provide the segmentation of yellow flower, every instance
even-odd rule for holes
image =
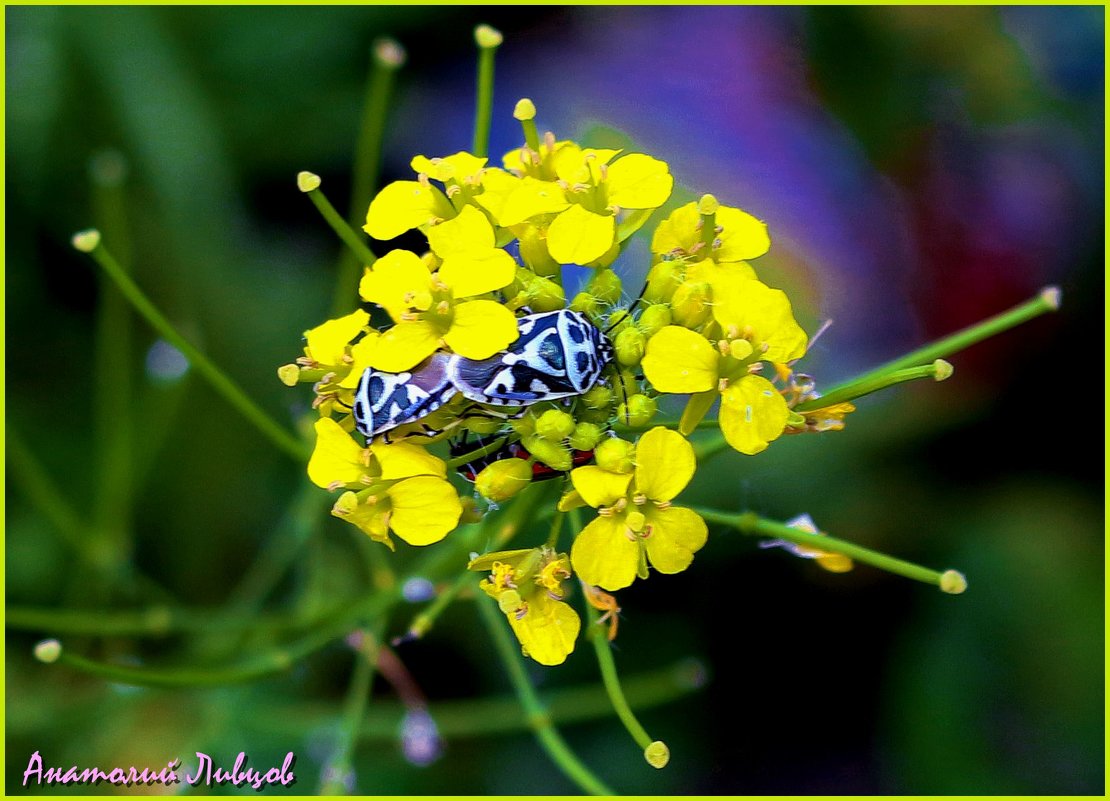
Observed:
[[[549,548],[536,548],[493,553],[477,558],[467,566],[472,570],[491,570],[491,576],[480,583],[480,588],[497,601],[522,647],[522,652],[542,665],[560,665],[573,650],[580,628],[580,617],[564,600],[562,584],[572,574],[565,554],[557,554]]]
[[[660,392],[692,395],[682,419],[680,429],[688,434],[706,413],[719,393],[721,397],[720,428],[732,448],[746,454],[757,454],[783,433],[789,414],[787,402],[770,381],[752,372],[760,361],[783,363],[800,357],[805,352],[806,336],[794,320],[785,293],[767,287],[756,279],[745,279],[716,297],[713,312],[715,321],[708,331],[717,340],[712,344],[701,335],[680,326],[667,326],[659,330],[648,343],[642,365],[647,380]]]
[[[499,226],[509,227],[531,222],[546,230],[546,247],[552,259],[561,264],[590,264],[616,252],[614,247],[635,231],[651,211],[664,203],[671,194],[673,179],[666,163],[643,154],[629,154],[612,161],[621,151],[602,149],[583,149],[571,142],[556,143],[552,140],[541,147],[541,154],[525,148],[510,152],[504,159],[506,168],[521,173],[522,179],[504,195],[496,209],[489,207]],[[619,229],[617,215],[624,210],[643,211],[634,217],[627,217]],[[514,228],[523,241],[525,237],[519,229]]]
[[[424,228],[438,221],[451,218],[456,214],[446,195],[426,181],[408,181],[394,181],[381,190],[371,202],[363,228],[371,237],[381,240],[392,239],[413,228]]]
[[[715,215],[716,225],[722,229],[715,236],[713,245],[707,253],[702,240],[701,219],[697,202],[690,202],[671,213],[656,229],[652,237],[651,249],[654,254],[684,259],[692,257],[698,261],[709,260],[718,264],[730,264],[748,276],[754,275],[746,260],[764,255],[769,249],[770,241],[765,224],[746,212],[734,207],[718,206]]]
[[[621,475],[595,468],[578,468],[570,473],[575,489],[586,503],[598,509],[600,515],[579,533],[572,548],[571,561],[580,578],[587,583],[613,591],[630,585],[637,577],[646,578],[648,562],[659,572],[671,574],[685,570],[693,560],[693,554],[706,543],[707,528],[701,517],[690,509],[672,506],[671,502],[692,479],[696,465],[693,448],[680,434],[657,426],[642,436],[637,444],[634,473]]]
[[[397,323],[377,340],[370,358],[372,366],[390,372],[409,370],[442,346],[471,359],[484,359],[507,347],[518,335],[516,318],[507,308],[493,300],[458,300],[502,289],[514,280],[517,265],[507,253],[493,247],[492,229],[481,213],[467,206],[459,216],[429,232],[429,238],[442,262],[437,272],[431,274],[424,262],[412,252],[393,250],[366,270],[359,287],[362,299],[382,306]]]
[[[313,382],[316,395],[314,406],[324,416],[350,409],[355,388],[363,371],[370,365],[370,358],[379,336],[378,332],[368,328],[369,314],[358,309],[351,314],[328,321],[303,333],[306,343],[303,356],[294,364],[283,366],[279,371],[279,376],[285,385],[294,386],[300,382]],[[361,335],[360,339],[352,345],[352,340]]]
[[[334,491],[345,489],[333,508],[333,514],[357,526],[372,538],[393,547],[389,535],[390,530],[411,545],[426,545],[440,540],[458,525],[462,510],[457,493],[447,481],[445,463],[418,446],[405,443],[388,444],[375,443],[364,449],[332,418],[322,418],[315,423],[317,441],[308,465],[308,475],[315,485]]]

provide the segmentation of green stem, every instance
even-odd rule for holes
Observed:
[[[558,539],[562,529],[566,513],[561,511],[557,511],[553,514],[548,537],[546,543],[546,547],[556,550]]]
[[[362,239],[354,230],[339,214],[318,186],[304,192],[316,207],[327,223],[349,248],[354,255],[361,263],[367,266],[373,265],[377,259]],[[345,308],[349,309],[355,305],[355,298],[352,294]]]
[[[541,746],[564,775],[585,792],[589,794],[610,796],[615,794],[578,759],[555,728],[551,718],[527,676],[518,649],[514,644],[506,624],[493,599],[479,599],[478,608],[523,709],[529,725]]]
[[[449,740],[515,733],[529,728],[528,718],[515,694],[475,699],[434,702],[428,706],[428,713],[435,721],[440,734]],[[673,665],[628,676],[623,683],[625,693],[632,708],[642,710],[663,705],[688,695],[704,685],[704,667],[691,659]],[[306,729],[326,725],[336,717],[331,702],[300,702],[261,708],[244,717],[245,722],[259,730],[279,735],[303,733]],[[596,720],[609,715],[607,692],[601,684],[593,683],[549,690],[541,695],[553,723],[572,724]],[[359,731],[359,738],[380,742],[394,742],[407,708],[403,702],[378,700],[372,703]]]
[[[380,167],[384,136],[396,71],[404,62],[404,52],[400,45],[388,38],[373,43],[371,69],[368,77],[354,158],[351,200],[349,207],[348,219],[351,229],[356,228],[364,218],[375,190]],[[359,278],[358,262],[348,250],[341,253],[332,307],[334,317],[350,311],[352,299],[356,297]]]
[[[729,449],[729,445],[723,434],[719,432],[700,440],[694,443],[694,449],[696,461],[700,464],[718,454]]]
[[[480,158],[488,156],[489,139],[491,126],[494,83],[494,74],[495,52],[501,41],[500,35],[487,26],[479,26],[476,32],[479,48],[475,118],[473,136],[472,153]],[[493,35],[485,37],[486,32]]]
[[[908,367],[916,366],[947,357],[983,340],[1008,330],[1045,313],[1058,310],[1060,303],[1060,290],[1055,287],[1046,287],[1035,297],[1009,310],[922,347],[876,368],[861,376],[842,383],[830,389],[825,395],[831,395],[849,386]]]
[[[395,640],[393,644],[397,645],[403,642],[422,638],[434,625],[439,616],[458,598],[463,591],[476,583],[476,578],[470,571],[464,571],[444,590],[438,594],[431,604],[420,613],[414,617],[405,634]]]
[[[142,317],[167,341],[184,354],[191,364],[208,382],[213,389],[227,401],[276,446],[298,462],[304,462],[308,457],[309,453],[301,441],[271,418],[258,406],[222,371],[206,356],[183,337],[154,305],[123,270],[101,241],[97,243],[90,253],[104,271],[116,284],[124,296]]]
[[[588,636],[592,641],[606,692],[610,703],[628,732],[639,746],[645,750],[654,742],[635,716],[622,689],[609,642],[602,627],[598,625],[600,616],[595,608],[587,601],[585,605],[588,623]],[[589,592],[588,588],[583,584],[583,592]]]
[[[356,650],[355,664],[344,705],[342,718],[340,723],[336,747],[331,757],[322,768],[322,779],[318,795],[347,795],[346,778],[352,773],[352,756],[362,723],[365,720],[377,662],[377,647],[385,628],[384,621],[379,621],[372,632],[368,629],[361,630],[361,642]]]
[[[728,513],[710,509],[694,508],[707,521],[729,526],[744,534],[781,539],[819,551],[841,554],[889,572],[939,587],[946,592],[954,592],[959,574],[951,570],[940,572],[872,550],[868,548],[825,535],[806,532],[775,521],[764,519],[753,513]]]
[[[869,373],[855,380],[843,384],[834,391],[799,404],[794,408],[794,412],[804,413],[852,400],[901,383],[924,378],[931,378],[937,381],[943,381],[952,374],[952,367],[948,362],[939,359],[931,364],[895,370],[882,374]]]
[[[496,452],[507,445],[511,437],[507,435],[487,444],[468,453],[448,459],[446,463],[448,468],[455,468],[466,464],[474,460]]]

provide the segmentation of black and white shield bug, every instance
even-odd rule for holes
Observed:
[[[597,382],[605,366],[612,360],[613,350],[608,338],[582,314],[567,309],[523,316],[518,323],[519,336],[508,349],[484,360],[471,360],[456,355],[451,357],[448,366],[448,377],[452,385],[465,397],[477,402],[495,405],[526,405],[585,393]]]
[[[446,354],[437,353],[411,371],[394,373],[368,368],[363,372],[356,390],[353,411],[356,429],[369,440],[395,427],[412,422],[430,414],[445,405],[458,391],[447,378],[447,365],[449,358]]]

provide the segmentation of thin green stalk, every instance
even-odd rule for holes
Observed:
[[[551,717],[537,695],[525,671],[518,648],[514,644],[506,624],[492,599],[479,599],[478,607],[483,620],[525,713],[529,725],[541,746],[564,775],[585,792],[594,795],[616,795],[613,791],[591,772],[571,750],[553,725]]]
[[[394,640],[393,645],[422,638],[434,625],[439,616],[460,596],[465,589],[472,587],[477,584],[477,577],[469,571],[464,571],[444,590],[440,592],[428,607],[414,617],[405,634]]]
[[[780,522],[764,519],[753,513],[729,513],[703,508],[694,508],[707,521],[729,526],[744,534],[785,540],[814,550],[845,555],[855,560],[901,576],[936,586],[948,593],[958,594],[966,588],[966,580],[955,570],[937,571],[858,545],[825,535],[806,532]]]
[[[381,39],[374,42],[371,48],[371,66],[367,82],[354,157],[351,200],[347,219],[352,228],[356,228],[365,216],[376,187],[380,167],[384,136],[396,71],[404,64],[405,56],[403,48],[393,39]],[[358,261],[346,250],[340,256],[337,279],[332,307],[335,317],[350,311],[352,300],[356,295],[359,278]]]
[[[205,355],[185,339],[127,275],[101,241],[98,232],[88,231],[77,235],[74,241],[79,250],[90,253],[135,309],[165,339],[184,354],[191,364],[208,382],[212,388],[226,400],[278,448],[299,462],[304,462],[309,456],[308,450],[300,440],[272,419]]]
[[[487,25],[479,25],[475,30],[475,38],[479,48],[476,100],[472,153],[479,157],[488,157],[489,140],[492,115],[492,105],[494,85],[494,73],[495,53],[502,40],[501,33]]]
[[[485,698],[432,702],[427,711],[435,721],[440,734],[449,740],[500,735],[522,731],[530,727],[526,716],[515,693]],[[691,694],[704,685],[704,667],[694,660],[684,660],[673,665],[627,676],[622,685],[632,709],[641,710],[661,706]],[[257,730],[279,735],[304,733],[305,729],[326,726],[337,717],[331,702],[300,702],[268,706],[254,710],[243,720]],[[596,720],[609,715],[606,690],[602,684],[592,683],[552,689],[539,694],[553,723],[572,724]],[[407,707],[402,701],[373,700],[359,730],[359,738],[379,742],[395,742]]]
[[[1055,287],[1046,287],[1035,297],[1009,310],[924,346],[855,378],[832,387],[825,395],[832,395],[851,385],[870,380],[904,368],[917,366],[947,357],[990,337],[1006,331],[1045,313],[1058,310],[1061,302],[1061,291]]]
[[[298,175],[298,186],[309,198],[332,229],[343,241],[362,264],[369,266],[374,264],[377,258],[369,249],[363,240],[347,222],[343,219],[320,189],[321,179],[313,173],[303,172]],[[349,309],[355,302],[355,296],[351,295],[345,308]]]
[[[461,466],[481,457],[497,452],[502,448],[511,440],[507,434],[506,436],[489,443],[470,452],[448,459],[446,463],[448,468],[453,468]]]
[[[352,756],[362,724],[367,714],[378,655],[378,644],[385,628],[384,620],[379,620],[372,630],[365,629],[360,632],[360,642],[355,651],[355,665],[345,701],[335,751],[322,769],[319,795],[342,795],[347,793],[347,778],[352,772]]]
[[[882,374],[869,373],[855,380],[843,384],[837,389],[817,398],[803,402],[794,407],[795,412],[801,413],[824,408],[861,397],[904,382],[926,378],[931,378],[937,381],[946,380],[952,373],[952,367],[948,362],[939,359],[931,364],[895,370]]]
[[[547,548],[556,549],[559,537],[561,533],[566,513],[557,510],[553,515],[546,544]]]
[[[694,450],[696,460],[699,464],[726,450],[730,447],[723,434],[718,431],[711,435],[694,443]]]

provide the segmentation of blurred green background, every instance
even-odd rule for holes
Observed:
[[[1104,783],[1103,463],[1098,454],[1103,384],[1097,362],[1103,310],[1103,9],[1075,7],[985,8],[97,8],[6,8],[7,609],[144,610],[158,603],[213,610],[251,595],[243,579],[296,531],[309,531],[286,576],[245,615],[308,615],[368,587],[364,548],[353,528],[325,516],[326,497],[289,516],[305,472],[249,427],[195,375],[182,372],[143,322],[113,310],[93,264],[68,246],[72,232],[96,223],[155,303],[268,411],[291,426],[306,410],[309,390],[283,388],[274,370],[299,354],[301,332],[327,317],[339,244],[294,184],[298,170],[319,172],[332,202],[345,209],[372,40],[391,34],[407,48],[386,135],[383,180],[405,176],[411,154],[444,155],[470,146],[474,67],[471,26],[486,21],[502,29],[491,153],[502,153],[520,139],[510,109],[521,95],[537,101],[541,130],[623,137],[669,163],[683,192],[711,192],[767,221],[775,244],[757,266],[766,282],[789,290],[804,327],[835,321],[804,364],[825,385],[1019,302],[1050,282],[1063,287],[1064,309],[954,358],[955,377],[942,385],[912,385],[860,403],[843,434],[782,439],[757,459],[726,453],[704,468],[683,499],[785,519],[806,511],[830,533],[969,578],[970,590],[959,598],[864,567],[842,576],[719,530],[685,574],[642,582],[619,595],[624,611],[615,655],[623,676],[663,671],[676,699],[642,713],[647,730],[671,745],[672,765],[654,772],[611,714],[563,727],[571,746],[618,791],[629,793],[842,794],[1102,794]],[[32,750],[54,765],[154,765],[201,750],[229,762],[243,749],[261,766],[296,751],[299,792],[314,792],[330,752],[354,656],[338,641],[273,679],[207,690],[150,690],[115,685],[30,658],[46,627],[7,628],[7,790],[17,793]],[[427,767],[409,763],[394,732],[396,695],[380,680],[354,761],[356,788],[374,794],[573,792],[525,731],[470,736],[460,731],[499,713],[465,704],[510,692],[470,600],[452,607],[426,639],[396,649],[434,710],[444,709],[442,753]],[[151,638],[62,636],[71,651],[125,664],[197,664],[272,646],[276,635],[260,622],[241,635],[215,631]],[[561,669],[529,669],[543,692],[597,682],[594,655],[583,645]],[[646,266],[640,246],[622,264],[630,288]],[[123,580],[94,565],[98,555],[123,566]],[[388,628],[402,632],[415,606]]]

